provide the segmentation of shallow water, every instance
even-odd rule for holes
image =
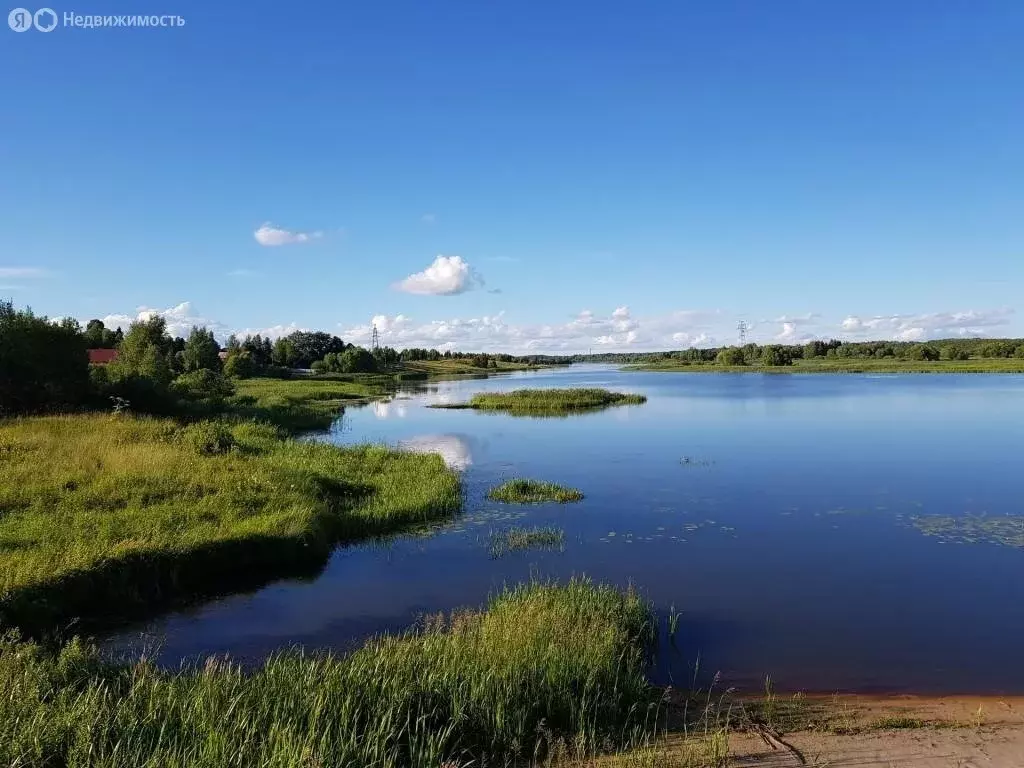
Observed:
[[[482,604],[495,589],[536,576],[562,578],[577,574],[640,588],[661,613],[681,611],[676,653],[663,652],[655,678],[688,677],[697,658],[704,679],[720,670],[723,685],[758,689],[767,673],[779,689],[883,691],[1024,693],[1024,550],[992,541],[967,542],[923,535],[913,516],[1024,515],[1021,450],[1024,445],[1024,375],[759,375],[643,373],[578,365],[569,369],[430,384],[386,402],[349,410],[323,438],[339,444],[378,440],[416,450],[436,450],[464,474],[465,515],[424,535],[395,537],[384,544],[340,548],[313,582],[285,581],[161,618],[108,639],[106,648],[116,653],[155,646],[163,664],[216,652],[251,661],[292,643],[312,648],[347,648],[373,632],[405,628],[420,614]],[[473,393],[526,386],[595,386],[647,394],[648,403],[566,418],[516,418],[494,413],[424,408],[430,403],[463,401]],[[587,498],[576,505],[511,506],[486,501],[487,488],[517,474],[581,488]],[[565,529],[565,550],[514,552],[495,560],[489,549],[490,534],[512,525],[553,525]]]

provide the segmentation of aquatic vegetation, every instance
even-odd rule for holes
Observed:
[[[0,639],[0,764],[27,766],[228,766],[434,768],[443,765],[522,765],[565,745],[576,755],[644,742],[656,722],[658,698],[644,677],[654,630],[651,609],[635,594],[577,579],[565,585],[534,584],[505,591],[491,600],[486,610],[429,619],[414,631],[373,639],[344,656],[282,653],[249,672],[220,659],[165,672],[146,662],[112,666],[76,642],[55,656],[32,644]]]
[[[1007,515],[1003,516],[973,515],[969,514],[961,517],[929,515],[911,516],[911,523],[925,535],[938,537],[945,542],[956,543],[988,543],[1020,548],[1024,548],[1024,516]]]
[[[430,406],[437,408],[470,408],[476,410],[504,412],[514,416],[561,416],[597,410],[615,405],[637,405],[647,402],[644,395],[614,392],[598,388],[570,388],[566,389],[522,389],[506,392],[474,394],[468,403],[461,403]]]
[[[523,528],[519,527],[511,528],[494,533],[490,539],[490,551],[493,557],[500,557],[506,554],[533,549],[550,550],[560,550],[564,548],[565,536],[563,529],[551,526],[543,527]]]
[[[275,577],[316,572],[336,543],[380,535],[451,515],[461,507],[460,479],[439,456],[399,452],[375,445],[341,449],[325,444],[281,439],[275,427],[253,423],[180,425],[171,420],[117,415],[79,415],[0,421],[0,445],[11,447],[0,455],[0,622],[29,629],[54,626],[84,615],[148,613],[179,600],[258,586]]]
[[[706,468],[711,466],[715,463],[711,460],[698,458],[690,456],[683,456],[680,460],[680,464],[689,468]]]
[[[505,482],[489,490],[488,498],[495,501],[506,503],[540,503],[547,502],[568,503],[583,500],[583,493],[578,489],[561,486],[550,482],[540,481],[523,478],[517,478]]]

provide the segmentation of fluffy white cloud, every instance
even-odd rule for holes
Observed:
[[[274,340],[281,337],[289,335],[297,331],[306,331],[311,330],[294,323],[287,324],[280,324],[268,327],[258,328],[248,328],[232,331],[238,336],[243,338],[247,335],[257,335]]]
[[[396,289],[412,294],[431,295],[456,295],[483,285],[483,280],[461,256],[450,256],[438,255],[432,264],[424,270],[409,276],[395,285]]]
[[[633,318],[627,308],[621,307],[610,315],[600,315],[590,310],[583,310],[563,324],[509,324],[503,313],[466,319],[459,318],[418,322],[405,315],[378,315],[365,325],[346,328],[339,333],[346,341],[362,345],[370,343],[373,325],[377,328],[381,343],[396,348],[421,347],[470,351],[479,350],[520,353],[560,353],[583,352],[594,346],[606,350],[665,349],[711,343],[713,338],[700,330],[718,313],[682,312],[651,318]]]
[[[944,312],[910,315],[905,314],[879,315],[868,317],[849,315],[842,322],[840,326],[845,336],[852,338],[893,339],[903,341],[915,341],[932,339],[991,335],[993,328],[1009,325],[1014,311],[1008,308],[990,310],[972,310],[957,312]]]
[[[310,233],[291,231],[277,227],[269,222],[265,222],[254,233],[254,238],[260,245],[268,247],[285,245],[289,244],[306,243],[314,239],[322,237],[322,232],[318,231]]]
[[[121,314],[111,314],[101,318],[105,326],[109,328],[115,328],[120,327],[126,331],[131,323],[137,321],[145,321],[157,316],[162,317],[166,321],[168,333],[174,336],[186,337],[193,326],[200,326],[209,328],[218,336],[223,337],[228,333],[227,328],[221,323],[204,317],[195,311],[190,301],[185,301],[173,307],[161,310],[143,306],[139,307],[135,315]]]

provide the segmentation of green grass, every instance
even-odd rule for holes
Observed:
[[[434,768],[445,766],[524,764],[555,750],[582,754],[643,741],[655,721],[657,705],[644,676],[653,629],[649,607],[635,595],[580,580],[561,586],[535,584],[503,592],[482,612],[465,612],[429,621],[413,632],[377,638],[346,656],[278,655],[252,673],[216,660],[169,673],[144,663],[127,666],[108,665],[78,643],[67,646],[58,657],[31,643],[0,642],[0,765],[111,768],[317,767]]]
[[[697,363],[687,364],[680,361],[668,360],[647,364],[625,366],[626,370],[675,372],[742,373],[946,373],[1024,373],[1024,360],[1011,358],[985,358],[962,361],[945,360],[939,361],[917,361],[891,358],[879,359],[835,358],[814,358],[806,360],[799,359],[789,366],[763,366],[756,364],[737,366],[720,365],[715,363]]]
[[[392,378],[369,375],[351,375],[346,377],[330,378],[305,377],[290,379],[256,378],[236,381],[236,394],[228,401],[228,412],[238,418],[272,423],[291,432],[325,429],[335,420],[345,405],[363,402],[386,393],[393,382]]]
[[[490,551],[493,557],[500,557],[506,554],[534,549],[551,550],[559,550],[564,549],[565,534],[562,529],[551,526],[528,528],[516,527],[493,533],[490,539]]]
[[[517,478],[505,482],[489,490],[488,498],[495,501],[506,503],[537,503],[550,502],[567,503],[583,500],[583,493],[577,489],[561,486],[553,483],[522,478]]]
[[[633,405],[645,403],[647,398],[642,395],[621,393],[595,388],[573,388],[569,389],[522,389],[506,392],[474,394],[468,403],[443,405],[448,408],[466,407],[477,410],[503,412],[516,416],[561,416],[597,410],[616,405]]]
[[[0,421],[0,622],[33,630],[60,625],[80,616],[147,614],[180,600],[254,587],[279,576],[315,573],[336,543],[380,535],[451,514],[461,507],[459,480],[439,456],[398,452],[374,445],[342,449],[323,444],[281,439],[274,427],[252,423],[180,425],[170,420],[119,415],[75,415]]]

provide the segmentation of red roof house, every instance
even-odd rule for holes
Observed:
[[[106,365],[116,360],[118,356],[118,350],[114,349],[87,349],[90,364]]]

